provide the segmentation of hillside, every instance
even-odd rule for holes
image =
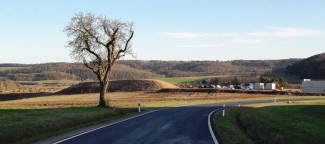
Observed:
[[[316,79],[325,79],[325,53],[321,53],[307,58],[300,61],[292,65],[287,67],[287,72],[292,75],[297,75],[301,77],[299,78]]]
[[[138,61],[130,60],[120,61],[121,64],[127,65],[133,68],[147,70],[159,74],[164,75],[167,77],[182,77],[199,76],[222,75],[262,75],[269,72],[274,73],[284,73],[286,69],[285,68],[289,65],[291,65],[300,60],[298,59],[285,59],[281,60],[245,60],[223,61],[144,61],[136,60]]]
[[[92,73],[92,71],[84,67],[83,64],[77,63],[47,63],[45,64],[22,65],[20,64],[0,64],[0,77],[5,77],[17,81],[31,81],[54,80],[81,80],[79,81],[88,80],[97,80],[96,75]],[[126,79],[138,79],[159,78],[164,77],[164,76],[144,70],[135,69],[125,65],[121,64],[114,65],[111,77],[112,80],[117,79],[121,80]]]
[[[223,61],[160,61],[122,60],[113,67],[113,71],[111,76],[111,80],[147,79],[152,79],[168,77],[184,77],[207,76],[234,75],[256,76],[263,75],[267,73],[276,73],[285,74],[287,66],[299,61],[299,59],[285,59],[283,60],[245,60]],[[38,81],[57,80],[92,81],[97,80],[96,76],[92,72],[92,71],[86,68],[80,63],[46,63],[44,64],[31,64],[27,65],[21,64],[0,64],[0,77],[4,77],[16,81]]]

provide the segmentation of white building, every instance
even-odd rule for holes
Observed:
[[[266,89],[269,90],[274,90],[276,88],[276,84],[274,83],[267,83],[266,85]]]
[[[302,92],[306,92],[319,93],[325,93],[325,81],[303,81],[302,84]]]
[[[264,83],[254,83],[254,89],[257,90],[263,90],[264,88]]]

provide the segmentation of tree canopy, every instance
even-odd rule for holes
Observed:
[[[122,22],[119,20],[113,20],[109,19],[105,16],[96,16],[93,14],[89,13],[85,15],[82,13],[77,13],[71,20],[70,22],[64,29],[70,39],[66,47],[71,48],[71,56],[77,60],[82,61],[87,68],[91,69],[93,73],[95,73],[99,81],[100,85],[100,97],[99,106],[106,106],[106,102],[104,98],[109,82],[110,74],[111,76],[112,67],[116,61],[127,54],[131,54],[131,40],[134,34],[133,26],[133,22]]]

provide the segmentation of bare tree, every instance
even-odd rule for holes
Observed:
[[[89,13],[85,15],[81,13],[77,13],[71,20],[69,24],[64,28],[64,32],[66,32],[69,38],[70,38],[68,42],[67,47],[71,48],[71,56],[77,60],[82,61],[85,66],[90,69],[96,74],[99,81],[100,87],[100,91],[99,106],[109,106],[106,102],[104,97],[108,88],[110,75],[111,75],[112,67],[116,61],[127,54],[131,54],[131,40],[134,34],[133,22],[122,22],[119,20],[113,20],[109,19],[104,16],[96,16],[93,14]]]

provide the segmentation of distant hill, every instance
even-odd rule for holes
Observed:
[[[85,67],[80,63],[48,63],[44,64],[35,64],[31,65],[13,64],[7,65],[9,64],[0,64],[0,72],[0,77],[5,77],[12,80],[19,81],[31,81],[54,80],[65,80],[63,79],[72,80],[97,80],[96,75],[90,70]],[[118,80],[133,79],[138,79],[159,78],[163,78],[164,76],[149,71],[136,69],[130,67],[122,64],[114,65],[111,77],[111,80],[120,79]],[[2,66],[8,66],[10,67],[1,67]]]
[[[205,76],[230,75],[237,75],[254,76],[263,75],[266,73],[279,73],[284,74],[286,71],[286,67],[300,61],[299,59],[285,59],[281,60],[245,60],[223,61],[160,61],[156,60],[152,61],[134,60],[121,60],[114,66],[112,71],[111,80],[148,79],[170,77],[182,77]],[[31,64],[27,65],[21,64],[0,64],[0,77],[4,77],[16,81],[33,81],[56,80],[77,80],[81,81],[88,80],[97,80],[95,74],[80,63],[47,63],[43,64]]]
[[[120,61],[121,64],[127,65],[133,68],[147,70],[159,74],[164,75],[167,77],[181,77],[200,76],[223,75],[262,75],[266,73],[285,73],[286,68],[289,64],[290,66],[301,59],[284,59],[282,60],[245,60],[223,61],[156,61],[158,60],[153,61],[129,60]]]
[[[287,73],[291,74],[292,75],[297,75],[301,77],[301,78],[314,79],[325,79],[325,53],[321,53],[307,58],[300,61],[292,65],[287,67]]]

